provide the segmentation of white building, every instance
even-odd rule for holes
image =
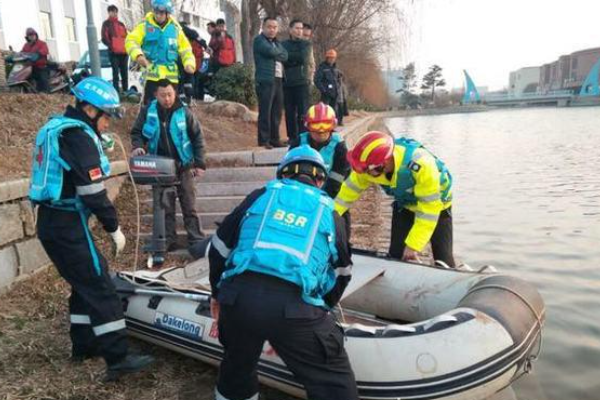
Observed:
[[[536,92],[539,86],[541,70],[541,67],[525,67],[509,73],[509,94],[517,96],[527,92]]]
[[[41,39],[47,42],[53,60],[61,62],[78,60],[88,47],[86,30],[87,18],[84,0],[0,0],[0,50],[8,50],[11,46],[16,52],[21,49],[25,41],[24,37],[26,28],[31,27],[37,31]],[[223,10],[237,9],[230,0],[175,0],[176,17],[189,22],[205,39],[209,39],[206,30],[206,23],[221,18],[225,18],[231,35],[239,42],[239,35],[235,28],[239,23],[239,11],[236,15],[226,14]],[[100,39],[100,30],[102,23],[107,17],[107,7],[112,3],[119,8],[120,18],[130,29],[144,17],[143,0],[92,0],[94,19],[94,23],[98,31],[98,39]],[[238,58],[242,55],[240,49]]]

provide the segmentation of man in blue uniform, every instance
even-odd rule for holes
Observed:
[[[178,178],[177,193],[180,203],[189,246],[192,246],[204,238],[196,208],[196,197],[194,177],[203,174],[206,167],[204,160],[204,143],[200,123],[193,113],[179,99],[174,84],[165,79],[158,82],[156,97],[148,106],[142,108],[132,129],[132,156],[142,155],[146,153],[172,158],[176,161]],[[169,251],[175,250],[177,246],[176,221],[175,214],[175,199],[172,195],[167,201],[165,213],[165,222],[167,245]]]
[[[285,363],[296,379],[306,390],[310,400],[358,399],[356,383],[344,346],[343,329],[336,324],[329,310],[337,304],[350,280],[351,267],[350,250],[346,239],[344,221],[334,210],[332,199],[320,189],[326,178],[326,166],[319,153],[308,146],[301,146],[289,151],[278,167],[277,178],[249,195],[223,222],[212,239],[209,255],[212,293],[211,310],[213,317],[218,320],[219,339],[225,350],[215,394],[218,400],[258,399],[257,364],[266,339]]]
[[[139,371],[154,360],[149,356],[128,354],[128,350],[122,306],[109,275],[107,261],[98,250],[88,227],[88,217],[93,213],[113,240],[117,255],[125,247],[125,238],[119,227],[116,210],[109,199],[103,182],[110,174],[110,164],[102,149],[100,133],[108,128],[111,117],[119,116],[119,95],[109,82],[93,76],[80,82],[73,90],[76,100],[76,107],[68,106],[63,116],[54,117],[40,129],[36,138],[29,195],[31,201],[39,207],[37,221],[38,236],[45,250],[60,274],[71,285],[72,293],[69,301],[72,348],[72,360],[79,361],[98,356],[103,357],[107,364],[107,380],[114,380],[126,373]]]

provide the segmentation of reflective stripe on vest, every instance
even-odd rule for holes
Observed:
[[[185,166],[192,163],[193,159],[193,152],[192,147],[187,130],[187,122],[184,107],[181,107],[172,114],[168,132],[178,153],[181,163]],[[161,125],[158,113],[157,102],[155,99],[150,105],[147,112],[146,121],[142,129],[142,134],[148,141],[148,149],[150,154],[156,155],[161,132]]]
[[[440,187],[442,188],[441,197],[442,202],[446,202],[451,201],[451,193],[452,179],[449,171],[443,162],[430,152],[416,140],[407,138],[399,138],[395,140],[395,145],[404,147],[404,154],[400,169],[397,173],[396,187],[382,186],[383,190],[389,195],[393,196],[397,204],[401,206],[409,204],[415,204],[418,200],[414,194],[415,181],[410,168],[409,164],[418,160],[422,155],[414,153],[419,148],[426,151],[434,157],[440,176]]]
[[[266,192],[255,201],[248,211],[241,225],[239,241],[227,261],[228,269],[222,274],[222,280],[247,271],[252,271],[269,275],[294,283],[302,288],[302,297],[305,302],[317,306],[324,306],[323,296],[335,286],[336,275],[331,263],[337,261],[337,249],[335,245],[335,225],[333,215],[334,210],[332,200],[321,190],[293,180],[285,179],[268,182]]]
[[[179,30],[177,26],[171,21],[162,29],[146,20],[145,25],[145,33],[141,47],[147,59],[154,65],[174,65],[178,58],[178,40]]]
[[[327,169],[328,175],[333,166],[335,151],[336,146],[342,141],[342,137],[337,133],[333,132],[331,136],[328,144],[320,149],[319,152],[323,158]],[[310,145],[309,135],[308,131],[300,134],[300,145]]]
[[[103,150],[101,141],[95,131],[84,122],[62,116],[52,118],[41,128],[36,137],[34,154],[32,162],[32,171],[29,190],[29,197],[34,203],[50,202],[59,204],[63,187],[64,171],[70,171],[70,167],[60,156],[59,140],[62,132],[67,129],[78,128],[82,130],[94,141],[100,157],[101,167],[104,176],[110,175],[110,163]]]

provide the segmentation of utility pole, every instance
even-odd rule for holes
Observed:
[[[97,31],[94,22],[92,4],[92,0],[86,0],[86,11],[88,23],[87,26],[87,30],[88,48],[92,73],[93,76],[101,77],[101,71],[100,58],[98,46],[98,42]]]

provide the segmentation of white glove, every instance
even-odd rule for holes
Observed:
[[[130,157],[134,157],[139,156],[146,154],[145,150],[143,148],[139,147],[140,148],[133,149],[131,152]]]
[[[114,232],[110,233],[112,239],[114,243],[115,249],[115,256],[116,258],[119,254],[124,248],[126,244],[126,239],[119,226],[119,228]]]

